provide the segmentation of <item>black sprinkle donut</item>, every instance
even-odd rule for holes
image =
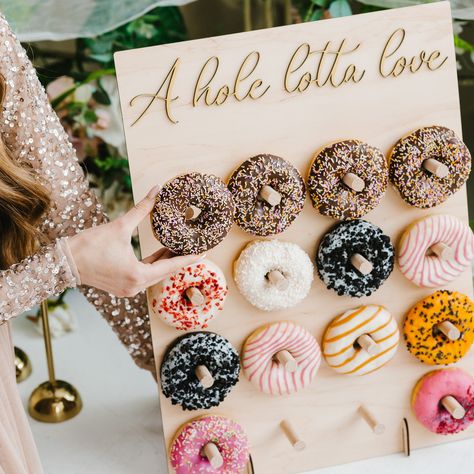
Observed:
[[[282,158],[268,154],[263,154],[252,157],[241,164],[234,172],[229,180],[228,187],[234,198],[236,208],[234,220],[244,230],[254,235],[265,236],[279,234],[289,227],[303,208],[305,197],[305,184],[299,172],[293,165]]]
[[[232,195],[221,180],[213,175],[194,172],[178,176],[166,183],[158,195],[151,216],[151,223],[155,237],[165,246],[177,254],[181,255],[202,253],[218,245],[226,236],[230,229],[233,222],[234,206]]]
[[[320,214],[343,220],[359,218],[371,211],[378,205],[388,186],[388,167],[384,154],[377,148],[355,139],[350,139],[337,142],[325,147],[316,154],[311,165],[308,177],[308,189],[313,205]]]
[[[450,196],[458,191],[466,181],[470,173],[471,167],[471,156],[465,144],[456,135],[452,130],[439,126],[432,126],[419,129],[399,140],[392,150],[389,161],[389,178],[407,204],[421,208],[429,208],[439,205]]]
[[[376,226],[364,220],[342,221],[324,236],[320,243],[316,258],[319,276],[328,288],[335,290],[340,295],[346,295],[354,297],[369,296],[381,286],[393,270],[394,260],[394,249],[388,236],[383,234],[382,230]]]
[[[172,405],[179,404],[185,410],[207,409],[219,405],[225,398],[239,379],[240,367],[239,354],[229,341],[217,334],[209,332],[195,332],[183,336],[177,339],[168,350],[164,357],[161,367],[161,387],[164,395],[171,400]],[[204,367],[213,378],[212,384],[206,388],[198,378],[198,370]]]

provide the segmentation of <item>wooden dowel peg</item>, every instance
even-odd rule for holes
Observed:
[[[461,419],[465,416],[466,412],[464,408],[458,401],[455,397],[449,395],[444,397],[441,401],[441,403],[446,410],[450,413],[453,418],[457,419]]]
[[[439,178],[443,178],[449,175],[449,168],[444,164],[437,160],[433,158],[430,158],[423,161],[423,166],[426,170],[432,174],[433,174]]]
[[[260,189],[259,195],[260,199],[264,200],[265,201],[273,207],[278,205],[281,201],[281,195],[275,190],[270,186],[266,185]]]
[[[405,418],[403,418],[402,423],[402,432],[403,450],[406,456],[410,456],[411,452],[410,434],[409,429],[408,420]]]
[[[198,365],[195,369],[195,373],[197,378],[202,386],[207,389],[208,388],[212,387],[214,383],[214,379],[211,373],[208,368],[204,365]]]
[[[202,212],[201,209],[193,205],[192,205],[188,207],[185,212],[185,219],[188,220],[192,221],[197,219],[201,213]]]
[[[279,362],[288,372],[295,372],[297,369],[297,362],[296,360],[289,351],[285,350],[281,350],[275,354],[275,360]]]
[[[185,294],[187,298],[191,303],[192,306],[198,307],[203,305],[205,301],[205,298],[201,291],[196,287],[190,287],[186,289]]]
[[[365,184],[364,180],[357,175],[349,172],[344,175],[343,180],[344,184],[351,189],[356,192],[360,192],[364,190],[365,186]]]
[[[356,253],[351,258],[351,263],[358,271],[364,275],[367,275],[372,272],[373,268],[373,267],[372,263],[365,258],[365,257],[360,254]]]
[[[209,442],[204,446],[202,450],[202,454],[206,457],[211,465],[214,469],[218,469],[223,466],[223,458],[216,444]]]
[[[357,338],[357,342],[363,350],[364,349],[369,355],[373,356],[376,355],[379,351],[379,347],[375,341],[371,336],[367,334],[363,334]]]
[[[288,420],[284,420],[280,423],[280,427],[286,436],[293,447],[296,451],[300,451],[305,450],[306,444],[297,434],[294,428]]]
[[[452,248],[446,244],[442,242],[439,242],[430,247],[430,251],[434,254],[438,256],[440,258],[444,260],[449,260],[453,258],[454,256],[454,252]]]
[[[457,340],[460,338],[461,334],[458,328],[453,324],[449,321],[446,320],[436,326],[438,330],[442,332],[447,338],[453,341]]]
[[[372,413],[364,406],[360,406],[358,409],[359,413],[369,426],[375,434],[380,435],[384,433],[385,429],[385,425],[381,423],[378,422],[378,421]]]
[[[285,290],[288,286],[289,282],[281,272],[277,270],[271,270],[266,276],[270,283],[275,286],[279,289],[281,290]]]

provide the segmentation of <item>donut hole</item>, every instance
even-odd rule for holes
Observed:
[[[438,339],[442,339],[445,343],[448,342],[455,342],[461,340],[463,336],[463,332],[460,331],[460,334],[458,338],[454,340],[452,340],[445,335],[443,332],[438,326],[436,323],[432,328],[432,337]],[[422,327],[419,329],[422,334],[425,332],[425,329],[426,328]],[[448,321],[454,324],[456,322],[447,320]]]

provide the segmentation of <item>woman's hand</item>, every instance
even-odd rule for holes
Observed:
[[[155,186],[149,192],[145,198],[124,215],[109,223],[90,228],[68,239],[69,246],[81,279],[81,283],[101,289],[120,297],[130,297],[142,290],[158,282],[183,267],[196,262],[205,257],[195,255],[172,257],[172,253],[165,249],[161,249],[140,262],[136,257],[131,244],[131,237],[134,230],[141,221],[149,215],[154,205],[155,197],[159,190],[159,186]]]

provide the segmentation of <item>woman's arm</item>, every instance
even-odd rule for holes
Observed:
[[[66,277],[66,261],[55,255],[53,260],[64,263],[64,267],[55,267],[62,285],[57,285],[54,292],[49,288],[35,298],[34,302],[30,301],[17,304],[15,312],[19,313],[29,305],[76,283],[80,280],[88,285],[81,285],[80,289],[113,329],[138,366],[154,371],[154,365],[149,320],[144,292],[137,293],[137,287],[143,288],[180,265],[186,265],[188,261],[171,259],[168,263],[155,261],[158,257],[150,259],[148,266],[138,267],[136,260],[131,267],[134,271],[130,279],[134,281],[133,291],[117,292],[128,296],[120,298],[109,293],[114,283],[111,271],[107,282],[93,280],[97,276],[91,267],[102,268],[104,251],[108,249],[107,244],[102,249],[94,245],[96,238],[88,232],[98,230],[116,223],[106,224],[107,218],[95,194],[90,190],[73,148],[58,118],[48,102],[47,97],[24,50],[12,32],[4,18],[0,15],[0,72],[6,80],[7,88],[0,124],[0,132],[13,157],[20,164],[29,164],[36,172],[38,179],[50,189],[52,206],[41,227],[45,236],[51,241],[60,237],[71,237],[68,241],[79,270],[77,279]],[[38,256],[35,262],[39,272],[45,271],[45,261]],[[0,298],[7,284],[3,279],[0,285]],[[126,272],[118,272],[115,273],[117,280]],[[99,285],[107,291],[92,288]],[[114,261],[121,261],[121,253]],[[21,280],[21,269],[16,269]],[[12,296],[16,288],[12,287],[10,291]],[[33,284],[29,291],[36,291]]]

